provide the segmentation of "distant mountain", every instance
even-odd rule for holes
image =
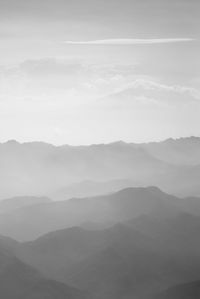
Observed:
[[[49,194],[69,184],[86,180],[104,181],[111,180],[129,179],[138,181],[142,178],[147,181],[155,173],[159,174],[169,167],[166,163],[160,161],[148,154],[145,150],[126,145],[120,143],[104,145],[81,146],[77,147],[69,146],[62,146],[58,147],[43,143],[26,143],[22,144],[12,141],[0,145],[0,162],[1,166],[0,173],[0,179],[3,183],[0,186],[0,192],[2,197],[10,197],[18,195],[22,196],[28,194],[32,195]]]
[[[0,193],[2,199],[15,196],[25,196],[28,194],[32,196],[37,196],[53,194],[59,190],[63,190],[67,187],[66,193],[69,195],[79,195],[78,190],[75,186],[81,182],[95,181],[98,186],[80,185],[80,189],[85,190],[85,196],[119,190],[122,186],[120,182],[126,180],[134,181],[134,186],[140,186],[155,185],[168,192],[185,196],[193,195],[194,196],[200,195],[200,191],[198,180],[200,173],[200,138],[192,137],[174,140],[170,139],[163,142],[142,144],[119,142],[87,146],[55,146],[40,142],[25,143],[21,144],[15,141],[11,141],[0,144]],[[101,182],[107,182],[116,181],[115,189],[110,185],[105,183],[105,187],[101,186]],[[75,184],[67,189],[71,184]],[[119,184],[117,188],[117,180]]]
[[[16,250],[20,243],[13,239],[5,236],[0,235],[0,248],[1,250],[5,249],[6,251],[12,253],[10,254],[14,254],[15,250]]]
[[[46,298],[53,299],[86,299],[85,295],[78,290],[61,283],[52,280],[46,279],[37,271],[31,267],[25,264],[15,257],[4,245],[3,249],[0,241],[0,298],[7,299],[42,299]]]
[[[193,299],[200,298],[200,281],[193,281],[195,282],[191,282],[183,284],[178,285],[171,288],[170,288],[154,297],[151,298],[154,299]]]
[[[101,181],[94,181],[90,180],[78,182],[62,188],[51,194],[52,197],[57,200],[64,200],[76,197],[80,198],[101,195],[115,192],[128,187],[134,187],[139,185],[139,182],[135,182],[127,179],[120,179],[122,180]]]
[[[170,164],[185,165],[191,166],[200,165],[200,138],[198,137],[189,137],[187,138],[172,139],[168,139],[162,142],[152,142],[144,144],[138,145],[140,146],[146,150],[152,155],[157,158]]]
[[[126,298],[125,294],[135,295],[141,291],[141,285],[137,281],[137,292],[133,290],[136,286],[134,282],[136,276],[142,271],[146,264],[147,260],[151,257],[151,262],[154,263],[154,255],[148,252],[149,248],[147,240],[140,234],[120,225],[118,225],[113,228],[103,231],[89,231],[78,228],[72,228],[51,233],[35,241],[22,246],[20,253],[20,258],[25,260],[44,273],[57,280],[66,281],[78,287],[86,290],[92,294],[92,298],[107,299]],[[135,265],[135,272],[128,276],[134,263]],[[127,286],[128,280],[130,285],[127,291]],[[140,261],[143,260],[143,265]]]
[[[5,199],[0,201],[0,213],[5,212],[7,212],[24,207],[29,206],[47,203],[50,203],[51,201],[52,200],[46,197],[41,197],[27,196],[23,196],[21,197],[16,197]]]
[[[21,261],[39,270],[42,274],[50,279],[69,284],[79,289],[83,289],[92,296],[92,299],[130,299],[135,298],[148,299],[163,295],[168,288],[183,283],[199,280],[200,276],[200,243],[199,239],[200,223],[200,216],[188,213],[188,206],[197,205],[198,199],[194,198],[182,199],[166,194],[154,186],[146,188],[128,188],[112,194],[90,198],[74,199],[62,202],[53,202],[49,204],[26,208],[25,211],[35,209],[36,214],[31,216],[40,226],[44,217],[48,224],[54,219],[57,226],[63,214],[63,219],[77,223],[87,216],[91,221],[95,218],[100,221],[112,220],[114,224],[105,229],[89,230],[78,227],[72,227],[47,233],[33,241],[24,243],[14,247],[14,252]],[[77,212],[75,221],[69,218],[75,215],[75,211]],[[51,217],[47,216],[51,210]],[[27,220],[31,215],[27,214]],[[29,227],[26,222],[25,228]],[[194,206],[191,210],[195,211]],[[54,212],[58,213],[56,217]],[[172,299],[180,299],[175,297]]]
[[[40,270],[43,274],[60,281],[67,282],[92,294],[92,298],[105,299],[118,299],[145,298],[145,296],[150,295],[165,289],[170,286],[197,278],[200,272],[200,264],[198,261],[199,257],[195,259],[186,261],[182,258],[177,260],[177,255],[163,250],[162,239],[160,243],[154,238],[146,235],[135,229],[122,224],[118,224],[108,229],[100,231],[89,231],[76,227],[50,233],[34,241],[22,245],[18,250],[18,254],[19,258]]]
[[[18,240],[31,240],[41,235],[54,230],[80,225],[87,223],[97,223],[109,226],[115,223],[125,221],[144,214],[161,210],[165,213],[170,210],[172,214],[178,212],[181,208],[175,203],[181,201],[177,198],[167,194],[155,187],[149,187],[147,188],[129,188],[107,195],[77,199],[75,198],[70,200],[54,202],[49,202],[42,204],[33,205],[10,211],[8,213],[0,214],[0,233],[14,238]]]
[[[200,241],[199,237],[200,225],[200,217],[186,213],[182,212],[178,213],[174,215],[168,211],[163,218],[163,213],[153,213],[146,215],[141,216],[125,223],[130,227],[132,227],[137,230],[144,235],[154,239],[157,243],[160,248],[162,247],[162,252],[164,253],[176,255],[177,258],[181,258],[184,256],[189,256],[194,258],[200,256]]]

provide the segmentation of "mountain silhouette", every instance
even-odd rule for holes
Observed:
[[[149,187],[145,188],[127,188],[111,194],[100,196],[84,198],[75,198],[64,201],[48,202],[26,206],[19,209],[12,210],[7,213],[0,214],[0,233],[18,240],[31,240],[51,231],[74,226],[80,226],[88,222],[92,223],[93,222],[109,226],[112,224],[130,219],[145,214],[159,210],[165,211],[170,210],[174,213],[181,208],[175,204],[181,200],[173,196],[167,194],[155,187]]]
[[[53,299],[86,299],[85,295],[80,291],[74,288],[58,282],[48,279],[47,279],[36,270],[22,262],[15,256],[11,250],[6,248],[5,242],[2,247],[2,243],[0,239],[0,297],[6,299],[25,299],[29,298],[36,299],[42,299],[46,298]]]
[[[97,195],[102,190],[103,193],[109,193],[120,189],[120,181],[127,180],[134,182],[134,186],[140,186],[155,185],[170,193],[186,196],[192,195],[197,197],[200,193],[198,179],[200,172],[200,145],[199,138],[192,137],[174,140],[170,139],[163,142],[153,143],[139,144],[119,142],[86,146],[54,146],[50,144],[40,142],[20,143],[16,141],[11,141],[0,144],[0,161],[1,165],[0,174],[1,182],[0,187],[1,199],[18,196],[39,196],[56,194],[57,190],[71,189],[71,195],[74,196],[78,195],[79,184],[75,189],[75,185],[85,181],[85,188],[82,183],[82,189],[87,189],[88,181],[102,182],[111,181],[119,181],[119,186],[114,189],[112,184],[103,190],[99,185],[93,186],[92,194],[86,192],[84,196],[93,195]],[[75,183],[74,190],[69,186]],[[176,184],[172,183],[176,180]]]
[[[41,197],[27,196],[23,196],[21,197],[14,197],[6,199],[0,201],[0,213],[5,212],[7,212],[20,208],[33,205],[36,204],[40,204],[52,202],[50,201],[52,200],[46,197]]]
[[[117,224],[112,227],[105,230],[91,231],[76,227],[49,233],[32,242],[25,243],[18,247],[17,254],[20,259],[41,271],[43,275],[47,275],[52,279],[67,283],[90,293],[93,298],[104,298],[108,299],[121,298],[134,298],[134,296],[141,298],[152,295],[171,286],[197,278],[200,270],[199,255],[195,258],[184,251],[180,258],[177,258],[177,251],[172,247],[171,251],[163,250],[165,243],[160,242],[154,237],[141,232],[137,229],[131,228],[124,224]],[[185,257],[191,257],[186,262]]]
[[[184,299],[199,298],[200,296],[200,281],[193,281],[195,282],[191,282],[183,284],[178,285],[168,289],[165,291],[159,294],[153,298],[151,299]]]

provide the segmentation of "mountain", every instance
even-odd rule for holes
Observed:
[[[20,258],[24,260],[40,270],[51,278],[65,282],[67,281],[76,287],[81,288],[91,293],[93,298],[120,298],[120,293],[124,299],[126,293],[135,294],[134,288],[136,285],[134,281],[137,275],[141,274],[144,268],[150,256],[155,268],[155,256],[149,252],[148,241],[141,234],[134,231],[121,225],[114,226],[116,227],[101,231],[89,231],[78,228],[70,228],[65,230],[54,232],[44,236],[33,242],[23,245],[18,253]],[[142,290],[138,279],[137,283],[138,293]],[[128,280],[130,285],[134,284],[128,292],[127,287]],[[134,264],[135,269],[134,273],[129,274]],[[143,259],[143,265],[141,262]]]
[[[52,200],[46,197],[41,197],[27,196],[23,196],[21,197],[16,197],[5,199],[0,201],[0,213],[4,213],[7,212],[24,207],[29,206],[31,206],[37,204],[50,203],[51,201]]]
[[[61,283],[52,280],[46,279],[37,271],[31,267],[27,265],[14,256],[12,252],[6,249],[6,245],[2,247],[1,241],[0,243],[0,297],[4,299],[25,299],[29,298],[34,299],[42,299],[46,298],[51,299],[86,299],[85,295],[78,290]]]
[[[119,224],[111,228],[104,230],[93,231],[84,229],[79,227],[74,227],[49,233],[39,238],[34,241],[23,244],[19,248],[18,254],[27,262],[30,263],[37,267],[46,274],[51,272],[52,273],[59,271],[59,268],[63,269],[65,263],[65,272],[69,271],[71,267],[78,263],[83,261],[89,257],[99,253],[110,247],[113,242],[121,242],[129,239],[129,243],[131,243],[130,237],[138,242],[138,246],[146,244],[146,238],[136,231],[132,230]],[[127,244],[125,244],[126,248]]]
[[[189,137],[185,138],[173,139],[172,138],[165,140],[166,141],[155,143],[157,142],[152,142],[140,145],[143,148],[148,151],[148,153],[159,159],[168,163],[180,165],[186,165],[191,166],[200,165],[200,138],[198,137]]]
[[[64,200],[69,199],[75,197],[81,198],[94,196],[111,193],[130,187],[138,186],[140,182],[134,182],[130,180],[126,179],[121,180],[101,181],[93,181],[89,180],[71,184],[70,185],[57,190],[51,194],[52,198],[56,199],[57,200]]]
[[[198,236],[200,228],[200,217],[190,214],[182,212],[175,214],[176,215],[167,212],[163,218],[163,213],[153,213],[146,215],[141,216],[135,219],[129,220],[126,224],[130,227],[132,227],[137,230],[141,233],[147,236],[153,238],[157,242],[158,246],[162,247],[162,253],[166,252],[168,254],[173,254],[177,258],[181,258],[186,256],[195,258],[196,257],[200,257],[200,241]]]
[[[5,236],[0,235],[0,249],[5,249],[6,251],[11,253],[14,254],[15,250],[16,250],[20,243],[13,239]]]
[[[193,281],[195,282],[191,282],[183,284],[178,285],[173,287],[166,290],[151,299],[185,299],[200,298],[200,281]]]
[[[0,186],[1,197],[12,197],[18,195],[22,196],[28,194],[32,195],[49,194],[69,184],[87,180],[103,181],[112,180],[130,179],[138,181],[141,177],[147,183],[153,174],[159,174],[166,171],[170,167],[163,162],[158,160],[150,155],[142,149],[133,147],[126,144],[116,143],[106,145],[76,146],[78,147],[68,146],[61,146],[57,147],[52,145],[38,142],[20,144],[14,141],[10,141],[0,145],[0,162],[1,166],[0,173],[0,182],[4,182]]]
[[[145,235],[135,228],[131,228],[123,224],[117,224],[112,227],[101,231],[90,231],[76,227],[50,233],[41,237],[35,241],[26,243],[19,247],[17,253],[19,258],[33,266],[52,279],[58,280],[62,282],[67,282],[92,294],[92,298],[105,299],[119,299],[144,298],[156,293],[176,284],[199,278],[200,269],[199,256],[195,259],[186,261],[182,258],[178,259],[177,255],[163,250],[162,239],[160,244],[156,238]]]
[[[103,217],[98,205],[99,201],[111,209],[106,216],[113,215],[113,219],[121,221],[105,229],[89,230],[79,227],[72,227],[47,233],[34,241],[23,243],[16,247],[15,252],[19,259],[37,269],[45,276],[63,283],[68,283],[91,294],[93,299],[130,299],[134,298],[149,299],[161,294],[167,289],[179,284],[200,279],[200,243],[199,239],[200,217],[186,212],[189,200],[197,202],[197,198],[180,199],[165,193],[155,187],[146,188],[128,188],[112,194],[92,198],[74,199],[67,201],[68,207],[72,204],[86,209],[87,204],[97,206],[101,217]]]
[[[170,193],[187,196],[191,195],[196,196],[200,195],[198,180],[200,173],[200,138],[191,137],[174,140],[170,139],[163,142],[142,144],[119,142],[86,146],[55,146],[41,142],[19,143],[13,140],[0,144],[0,189],[1,199],[16,196],[25,196],[28,194],[32,196],[51,195],[66,189],[66,193],[74,196],[79,195],[78,188],[85,190],[85,196],[116,191],[122,187],[121,182],[127,180],[134,182],[134,186],[140,186],[155,185]],[[116,182],[114,190],[112,184],[108,187],[109,183],[103,188],[100,183],[110,181]],[[98,183],[88,186],[79,182],[87,182],[94,181]],[[117,187],[117,180],[119,184]]]
[[[176,202],[180,202],[181,200],[173,196],[167,194],[155,187],[148,187],[146,188],[128,188],[108,195],[84,198],[75,198],[64,201],[50,202],[23,207],[19,209],[12,210],[7,213],[0,214],[0,233],[18,240],[31,240],[40,236],[48,232],[68,227],[85,225],[85,223],[97,223],[106,227],[118,222],[121,222],[145,214],[159,210],[162,210],[165,214],[167,210],[174,214],[181,209]]]

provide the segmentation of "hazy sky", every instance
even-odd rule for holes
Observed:
[[[15,139],[20,141],[41,140],[58,144],[66,143],[73,144],[82,144],[108,142],[116,140],[134,141],[139,142],[191,135],[200,135],[200,0],[0,0],[0,141]]]

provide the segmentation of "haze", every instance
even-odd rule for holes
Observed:
[[[156,0],[124,0],[111,0],[107,1],[89,0],[59,1],[47,0],[0,0],[0,46],[1,50],[0,61],[0,134],[2,142],[12,138],[22,141],[40,140],[57,144],[85,144],[111,142],[117,140],[132,142],[143,142],[181,136],[200,135],[200,89],[199,38],[200,34],[199,1],[176,0],[172,1]]]
[[[0,0],[0,299],[200,299],[200,98],[200,0]]]

